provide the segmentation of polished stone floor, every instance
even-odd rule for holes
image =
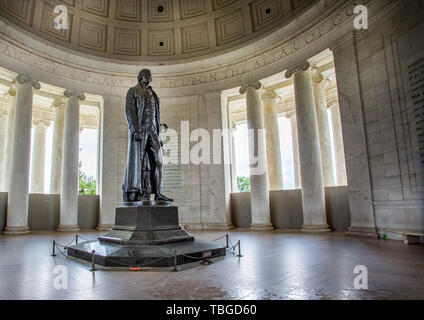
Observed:
[[[286,233],[281,231],[259,232],[252,232],[248,230],[237,230],[230,233],[231,241],[241,240],[243,258],[238,258],[231,252],[224,258],[208,266],[195,263],[190,267],[179,272],[147,271],[136,272],[124,271],[99,271],[92,273],[89,266],[80,264],[59,254],[54,258],[50,256],[53,238],[65,245],[73,235],[52,232],[36,233],[20,236],[0,236],[0,299],[269,299],[424,299],[424,245],[405,245],[401,242],[352,238],[337,234],[312,235],[299,233]],[[353,283],[356,276],[353,272],[356,265],[365,265],[368,270],[368,290],[356,290]],[[53,271],[56,265],[66,266],[68,270],[68,290],[55,290],[53,283],[57,275]],[[222,232],[192,232],[198,239],[212,240],[226,234]],[[93,231],[80,233],[87,238],[92,239],[101,234]]]

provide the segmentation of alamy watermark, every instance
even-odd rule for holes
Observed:
[[[174,130],[169,128],[160,134],[163,141],[163,165],[186,165],[190,164],[197,165],[208,165],[212,164],[217,165],[227,165],[234,164],[230,155],[230,141],[232,133],[230,129],[213,129],[212,132],[202,128],[193,129],[190,133],[189,121],[182,121],[180,135]],[[266,129],[248,129],[247,132],[249,144],[249,166],[251,175],[262,175],[266,173],[266,143],[265,141]]]
[[[64,5],[58,5],[54,7],[54,11],[52,12],[57,15],[53,21],[53,25],[56,30],[65,30],[69,29],[68,14],[68,8]]]
[[[354,274],[359,274],[354,278],[354,282],[353,282],[355,290],[368,290],[368,270],[366,266],[362,265],[357,265],[354,269]]]
[[[368,9],[366,6],[362,5],[358,5],[354,7],[354,11],[353,11],[356,16],[354,20],[354,25],[355,29],[359,30],[364,29],[364,30],[368,29]]]
[[[68,270],[66,266],[60,265],[58,265],[54,268],[53,273],[55,274],[59,274],[54,278],[53,283],[53,287],[58,290],[67,290],[68,288]]]

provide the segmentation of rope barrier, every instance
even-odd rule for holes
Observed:
[[[66,257],[68,257],[67,254],[66,254],[61,250],[58,248],[57,249],[60,253]]]
[[[67,245],[58,244],[56,240],[53,240],[52,251],[51,256],[56,257],[56,250],[58,250],[64,257],[69,258],[69,256],[64,252],[61,249],[67,250],[70,245],[75,241],[77,245],[79,238],[88,241],[94,241],[84,237],[80,235],[76,235]],[[149,262],[150,263],[144,263],[143,266],[132,266],[128,268],[136,270],[141,270],[142,267],[147,267],[156,263],[161,260],[173,258],[174,272],[179,272],[178,267],[177,250],[175,249],[170,256],[164,256]],[[237,257],[243,257],[241,254],[241,243],[239,239],[236,244],[233,244],[228,234],[213,240],[216,241],[226,238],[226,252],[239,248]],[[89,270],[94,272],[97,271],[95,266],[96,252],[94,249],[90,254],[85,254],[80,258],[84,260],[87,258],[91,257],[91,262],[92,268]],[[197,257],[183,254],[180,256],[198,261],[202,260],[202,264],[205,264],[206,261],[208,265],[213,262],[207,257]],[[112,259],[111,258],[111,262],[116,265],[120,265],[124,267],[128,267],[128,264],[121,263]]]
[[[75,238],[75,236],[67,245],[63,245],[56,242],[56,245],[65,249],[74,242]]]

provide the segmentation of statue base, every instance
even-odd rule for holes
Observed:
[[[66,248],[69,256],[89,262],[92,262],[92,250],[96,251],[95,263],[105,267],[171,267],[175,265],[175,258],[178,265],[200,260],[207,255],[208,259],[226,255],[226,245],[197,241],[179,225],[178,214],[178,208],[167,202],[142,201],[144,202],[127,203],[116,209],[115,226],[107,233],[94,241],[85,242]]]

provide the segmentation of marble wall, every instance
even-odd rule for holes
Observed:
[[[30,194],[29,199],[29,206],[28,225],[31,231],[39,231],[56,230],[59,224],[60,217],[60,195],[55,195]],[[99,220],[99,196],[94,196],[80,195],[78,201],[78,223],[81,229],[94,229],[97,227]],[[6,223],[7,203],[7,193],[2,192],[0,195],[0,230],[4,229]]]
[[[423,159],[420,153],[419,135],[423,133],[417,123],[422,112],[424,93],[423,88],[424,62],[424,24],[423,20],[424,12],[422,1],[405,1],[405,5],[394,6],[392,12],[382,21],[367,32],[360,32],[355,35],[356,62],[358,70],[360,95],[358,99],[362,102],[368,166],[373,209],[378,233],[387,234],[393,238],[399,238],[398,231],[411,230],[424,233],[424,194]],[[421,79],[421,86],[414,85]]]
[[[294,190],[279,190],[270,192],[270,201],[271,219],[273,226],[277,229],[301,229],[303,222],[302,199],[300,190],[296,189]],[[348,193],[347,187],[327,187],[325,191],[326,195],[326,205],[327,221],[332,231],[343,232],[347,231],[350,224]],[[250,192],[244,193],[234,193],[231,195],[232,205],[232,217],[234,226],[241,228],[249,228],[251,223],[250,207]]]

